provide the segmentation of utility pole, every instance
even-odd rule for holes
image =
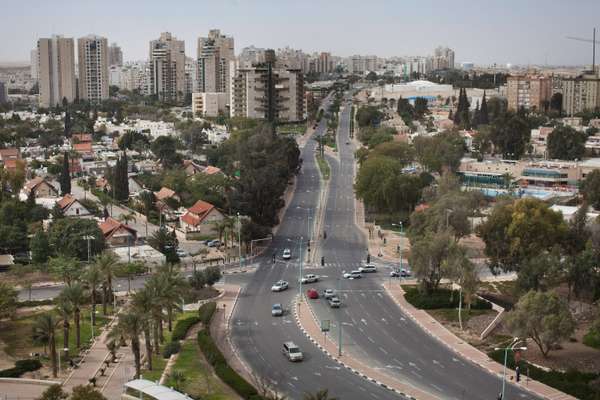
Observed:
[[[342,355],[342,331],[341,314],[341,310],[339,307],[337,311],[338,321],[338,356],[341,357]],[[341,280],[342,279],[338,278],[338,297],[341,296]]]
[[[238,251],[239,261],[239,265],[240,271],[242,266],[241,251],[241,229],[240,214],[238,211],[237,215],[238,225]]]

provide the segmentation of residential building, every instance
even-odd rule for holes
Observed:
[[[108,51],[108,65],[111,66],[122,66],[123,64],[123,55],[121,47],[116,44],[117,43],[113,43],[109,46]]]
[[[323,52],[319,55],[317,67],[317,72],[323,74],[329,73],[333,71],[333,63],[331,59],[331,53],[327,52]]]
[[[233,37],[222,35],[219,29],[214,29],[209,31],[208,37],[199,37],[197,47],[197,88],[199,92],[222,92],[227,93],[229,89],[230,73],[230,62],[235,61],[234,46],[234,41]]]
[[[213,92],[192,93],[192,110],[195,117],[216,117],[221,114],[224,114],[227,110],[226,106],[227,104],[227,93]]]
[[[573,115],[588,110],[594,110],[600,108],[600,75],[588,73],[575,77],[562,79],[562,91],[563,101],[562,105],[563,111],[568,115]]]
[[[69,217],[77,217],[92,216],[91,211],[86,208],[81,202],[70,194],[67,194],[60,199],[56,204],[59,206],[62,211],[64,216]]]
[[[109,79],[108,68],[109,64],[108,55],[108,42],[106,38],[94,35],[78,38],[79,81],[79,98],[94,103],[100,103],[101,101],[109,98]]]
[[[137,230],[113,218],[109,217],[104,221],[99,223],[99,227],[103,234],[106,242],[109,246],[114,247],[132,246],[136,244],[137,238]]]
[[[216,224],[224,219],[224,215],[211,204],[202,200],[198,200],[193,206],[189,208],[185,214],[180,217],[180,225],[183,231],[186,233],[194,232],[203,235],[211,235],[217,233]]]
[[[4,82],[0,82],[0,104],[3,104],[8,102],[8,87],[6,83]]]
[[[31,78],[35,81],[33,82],[38,82],[39,78],[39,65],[38,52],[37,47],[36,49],[32,49],[30,52],[30,70]]]
[[[250,47],[243,48],[238,58],[239,63],[241,67],[249,67],[253,65],[265,62],[265,49],[261,48],[258,48],[254,46],[248,46]]]
[[[38,55],[39,65],[38,69],[39,79],[39,100],[40,106],[45,107],[55,106],[62,103],[64,98],[69,102],[75,101],[76,95],[75,62],[74,47],[74,42],[73,38],[66,38],[56,35],[51,38],[42,38],[38,40]]]
[[[259,118],[269,120],[290,121],[299,121],[304,119],[304,82],[303,75],[300,69],[279,69],[273,68],[275,61],[274,53],[271,49],[267,54],[267,63],[258,64],[249,68],[238,68],[232,82],[230,105],[230,115],[251,118]]]
[[[157,96],[160,101],[183,101],[185,90],[185,44],[183,40],[178,40],[168,32],[163,32],[159,39],[150,42],[150,55],[149,53],[150,66],[149,94]]]
[[[447,47],[439,47],[434,50],[433,65],[433,70],[444,69],[453,69],[455,66],[455,52],[451,49]]]
[[[185,80],[184,88],[185,86],[184,92],[186,96],[190,95],[197,91],[197,82],[196,78],[197,72],[197,61],[190,57],[186,57],[185,68],[185,75],[184,82]]]
[[[523,75],[514,75],[507,78],[507,87],[508,109],[515,111],[523,108],[529,110],[543,110],[547,108],[551,97],[551,82],[549,78],[545,76]]]
[[[23,187],[22,192],[27,199],[31,194],[36,198],[42,198],[55,197],[59,195],[58,191],[54,185],[42,177],[37,177],[25,183]]]

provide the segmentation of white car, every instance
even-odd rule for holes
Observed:
[[[375,265],[373,264],[366,264],[362,266],[360,266],[358,270],[362,273],[377,272],[377,269]]]
[[[281,280],[280,280],[273,285],[271,289],[274,292],[279,292],[288,289],[289,285],[287,281]]]
[[[353,271],[343,273],[343,277],[346,279],[358,279],[362,277],[361,272],[357,270],[353,270]]]
[[[287,260],[291,258],[291,250],[289,248],[285,248],[283,252],[282,258]]]
[[[319,279],[317,275],[312,274],[308,274],[301,278],[301,283],[305,284],[309,283],[313,283],[318,281]]]
[[[325,299],[329,299],[335,296],[335,292],[334,289],[328,288],[323,291],[323,296]]]

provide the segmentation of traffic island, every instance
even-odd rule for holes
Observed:
[[[364,378],[380,386],[388,389],[410,399],[427,400],[440,400],[443,399],[412,385],[409,383],[398,379],[373,368],[359,360],[351,354],[342,351],[341,357],[338,353],[338,345],[336,341],[330,337],[324,336],[319,323],[311,307],[307,302],[301,300],[294,302],[293,309],[296,322],[300,329],[307,337],[312,342],[329,357],[343,367]]]
[[[493,374],[502,378],[504,371],[502,365],[493,360],[486,354],[477,349],[456,336],[425,311],[416,308],[407,301],[404,296],[404,291],[399,282],[387,282],[383,286],[387,293],[394,301],[406,316],[412,319],[419,327],[459,356],[466,359]],[[528,391],[533,394],[549,400],[575,400],[575,398],[542,383],[534,380],[529,380],[528,382],[518,383],[511,381],[511,384],[516,385],[523,389]]]

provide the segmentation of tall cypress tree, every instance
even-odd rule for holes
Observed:
[[[129,195],[128,184],[128,176],[127,172],[128,166],[127,156],[125,152],[122,156],[120,156],[116,163],[114,173],[113,179],[114,183],[114,195],[117,200],[122,201],[126,201]]]
[[[486,96],[486,92],[484,91],[483,97],[480,109],[479,116],[479,124],[484,125],[490,124],[489,123],[489,117],[487,103]]]
[[[454,116],[453,120],[456,126],[461,124],[461,120],[463,107],[463,88],[460,88],[457,107]]]
[[[69,159],[68,152],[64,152],[62,169],[60,177],[60,181],[61,193],[63,196],[71,192],[71,178],[69,170]]]

